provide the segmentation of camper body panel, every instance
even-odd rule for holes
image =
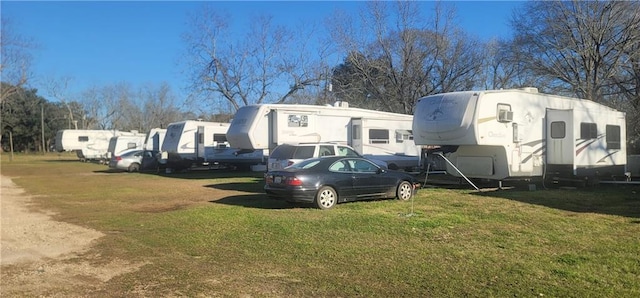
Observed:
[[[133,150],[139,149],[143,149],[144,143],[147,137],[146,134],[140,134],[136,132],[131,134],[115,136],[109,140],[108,148],[106,157],[109,159],[114,156],[119,156],[128,151]]]
[[[158,128],[154,128],[149,131],[143,147],[145,150],[156,151],[161,151],[163,141],[166,133],[166,129]]]
[[[182,169],[194,166],[207,166],[234,167],[248,165],[254,165],[262,162],[263,156],[262,152],[256,152],[242,153],[236,148],[230,147],[226,136],[230,123],[225,123],[188,120],[179,122],[172,123],[167,127],[161,149],[160,163],[165,164],[167,168],[176,169]]]
[[[115,130],[61,130],[56,133],[56,151],[75,151],[80,160],[85,161],[94,160],[107,161],[107,154],[110,140],[112,137],[131,133]]]
[[[367,155],[386,161],[389,165],[396,163],[415,167],[419,165],[419,151],[411,137],[412,116],[408,115],[353,108],[339,105],[335,106],[323,106],[296,104],[262,104],[241,107],[235,115],[228,132],[227,137],[232,147],[249,150],[263,150],[267,153],[279,145],[289,143],[309,143],[328,142],[346,144],[355,148],[360,154]]]
[[[507,178],[530,177],[542,176],[560,160],[570,167],[561,167],[568,170],[570,175],[578,175],[588,168],[605,170],[610,167],[623,168],[626,162],[624,114],[591,101],[545,94],[523,90],[492,90],[448,93],[426,97],[419,100],[416,108],[413,127],[414,137],[417,144],[424,145],[439,145],[446,149],[453,148],[446,155],[462,173],[471,178],[503,180]],[[566,137],[562,143],[548,136],[550,122],[562,121],[567,132]],[[605,129],[614,130],[619,130],[616,139],[624,145],[615,148],[607,145]],[[582,139],[581,134],[585,127],[590,127],[595,131],[588,137]],[[447,172],[456,176],[460,176],[451,166],[447,164]],[[547,116],[549,110],[566,112],[553,114],[554,121]]]

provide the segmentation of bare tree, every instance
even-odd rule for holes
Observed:
[[[0,102],[4,100],[19,91],[23,89],[32,76],[30,70],[32,58],[30,51],[36,47],[33,41],[18,34],[14,30],[14,23],[3,16],[1,18],[0,48],[1,52],[0,75],[3,83],[0,93]]]
[[[420,15],[419,2],[408,1],[388,2],[368,2],[366,11],[362,12],[359,24],[343,14],[337,14],[328,22],[333,39],[346,54],[345,66],[349,69],[345,72],[350,74],[349,81],[336,82],[338,89],[353,87],[362,88],[367,107],[410,114],[417,99],[423,95],[474,88],[482,66],[481,49],[479,42],[466,34],[451,21],[456,19],[454,9],[441,3],[436,3],[433,18],[426,18]]]
[[[74,128],[78,129],[78,118],[82,119],[86,117],[83,110],[78,110],[76,105],[74,101],[70,98],[71,96],[68,90],[69,86],[73,81],[72,77],[65,76],[56,78],[52,77],[46,80],[45,85],[45,89],[49,96],[57,100],[66,108],[67,112],[66,118],[69,122],[74,124]]]
[[[513,16],[512,25],[515,31],[515,39],[525,63],[537,75],[547,77],[551,83],[550,87],[557,93],[574,94],[579,97],[601,102],[605,99],[613,79],[619,73],[621,65],[625,63],[623,53],[638,40],[632,28],[636,28],[640,22],[637,2],[613,1],[537,1],[525,2],[522,12]]]
[[[190,71],[191,88],[198,96],[212,102],[228,102],[234,111],[245,105],[266,102],[284,102],[299,90],[312,86],[317,86],[321,79],[319,54],[311,52],[305,40],[314,34],[297,35],[291,30],[275,24],[272,18],[268,16],[253,17],[250,27],[244,36],[232,35],[228,21],[234,18],[216,12],[211,6],[206,5],[190,19],[191,32],[185,34],[184,39],[188,49],[185,64]]]
[[[180,112],[180,107],[178,106],[176,97],[167,83],[164,82],[156,86],[154,85],[148,85],[141,87],[138,95],[139,100],[142,104],[142,111],[141,116],[142,130],[145,132],[153,128],[166,128],[170,123],[183,120],[184,113]]]
[[[120,83],[101,87],[93,87],[83,92],[83,104],[88,114],[87,127],[91,128],[100,129],[129,130],[133,129],[125,119],[126,108],[127,109],[132,107],[131,98],[132,91],[130,86],[125,83]]]

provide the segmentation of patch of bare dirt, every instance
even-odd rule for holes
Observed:
[[[64,222],[55,221],[51,218],[52,214],[33,210],[31,197],[13,183],[9,178],[0,176],[1,189],[0,204],[1,213],[0,228],[1,232],[0,243],[0,271],[1,281],[0,296],[8,297],[25,296],[42,296],[53,297],[84,296],[101,289],[112,277],[135,271],[144,264],[134,264],[121,260],[100,260],[99,254],[92,252],[92,247],[104,234],[100,232]]]

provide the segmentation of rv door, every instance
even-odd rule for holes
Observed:
[[[198,160],[205,157],[205,146],[204,142],[205,136],[204,137],[205,130],[204,126],[199,126],[197,127],[196,140],[196,159]]]
[[[573,110],[566,110],[546,109],[546,163],[550,165],[556,164],[559,165],[573,165],[575,154],[574,155],[575,142],[573,118]]]
[[[357,151],[358,153],[363,154],[363,123],[362,118],[351,118],[351,130],[349,138],[349,145]]]

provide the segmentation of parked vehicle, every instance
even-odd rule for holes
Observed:
[[[541,177],[556,183],[562,180],[576,181],[595,180],[599,177],[624,176],[627,160],[625,114],[603,105],[589,100],[538,93],[536,88],[452,92],[423,97],[416,102],[413,131],[416,144],[443,146],[442,156],[448,159],[447,173],[459,177],[463,175],[470,178],[497,180]]]
[[[299,144],[283,144],[276,147],[272,151],[268,158],[267,171],[281,169],[306,159],[325,156],[336,156],[359,157],[363,157],[350,146],[333,143],[301,143]],[[387,168],[387,165],[384,161],[372,160],[382,168]]]
[[[193,120],[186,120],[169,124],[166,130],[163,142],[161,148],[160,163],[164,164],[170,170],[177,170],[186,169],[195,166],[224,167],[241,167],[248,168],[252,165],[263,163],[263,151],[242,152],[238,149],[230,146],[227,140],[226,134],[229,127],[229,123],[212,122]]]
[[[75,151],[78,157],[82,161],[90,161],[95,160],[106,163],[109,159],[108,155],[109,143],[112,137],[135,134],[135,132],[129,132],[114,130],[76,130],[67,129],[57,131],[55,141],[56,151],[60,152],[67,151]]]
[[[156,171],[159,165],[157,159],[158,151],[133,149],[125,152],[120,155],[116,155],[112,156],[109,163],[109,167],[113,169],[126,171],[131,172],[152,171]]]
[[[413,115],[394,113],[350,107],[347,102],[337,102],[332,106],[328,106],[297,104],[263,104],[242,106],[235,114],[228,131],[227,136],[231,147],[248,150],[264,150],[267,157],[277,145],[294,142],[325,142],[338,143],[351,146],[357,152],[372,159],[385,161],[390,169],[404,169],[413,170],[420,167],[420,147],[413,142],[412,127]]]
[[[383,198],[396,198],[402,200],[409,200],[414,194],[419,184],[416,178],[404,172],[398,172],[384,169],[367,159],[359,157],[331,156],[308,159],[295,164],[284,169],[267,171],[264,189],[269,197],[294,202],[300,202],[313,203],[318,209],[330,209],[338,203],[360,200]]]
[[[125,152],[136,149],[144,149],[143,147],[147,136],[146,134],[142,134],[135,131],[131,133],[133,134],[125,135],[115,136],[110,139],[107,152],[107,158],[111,159],[112,156],[116,156],[121,155]]]

